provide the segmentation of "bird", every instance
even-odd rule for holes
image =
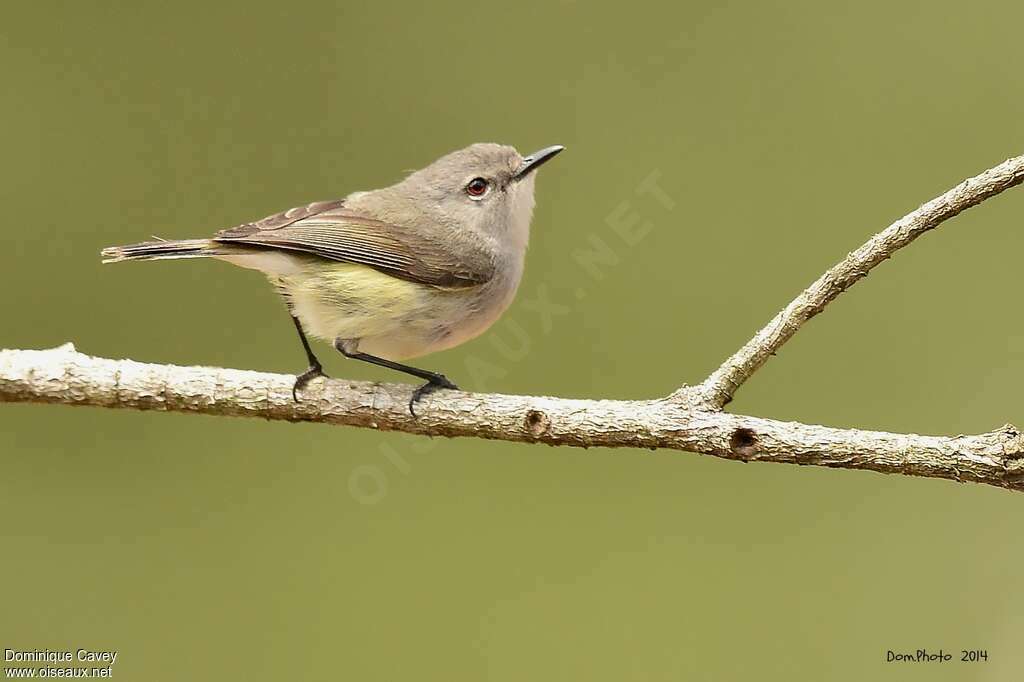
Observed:
[[[262,272],[283,298],[309,364],[295,379],[291,393],[295,402],[311,380],[327,376],[309,341],[310,336],[328,342],[345,357],[407,374],[425,381],[411,392],[407,409],[416,418],[415,403],[435,390],[459,388],[443,374],[401,362],[457,346],[484,333],[511,304],[522,277],[535,201],[536,170],[565,149],[562,145],[553,145],[522,157],[513,146],[478,142],[448,154],[390,186],[370,191],[357,191],[339,199],[311,203],[220,231],[208,238],[150,241],[102,249],[103,263],[169,259],[212,258]]]

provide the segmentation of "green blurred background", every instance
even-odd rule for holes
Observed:
[[[614,7],[581,2],[219,3],[9,3],[0,32],[4,231],[1,347],[42,348],[72,340],[87,354],[295,373],[305,362],[280,302],[258,274],[211,261],[100,266],[99,248],[146,238],[197,236],[302,203],[391,183],[444,153],[475,141],[501,141],[526,151],[559,142],[569,150],[540,173],[532,242],[520,298],[488,336],[421,362],[476,390],[589,397],[653,397],[701,379],[824,269],[896,218],[974,173],[1023,151],[1019,3],[635,3]],[[1018,594],[1023,496],[992,488],[861,472],[736,463],[682,453],[562,449],[471,440],[428,439],[317,425],[28,405],[0,407],[0,586],[0,648],[117,648],[114,678],[131,680],[432,680],[1011,679],[1023,666],[1024,596]],[[1015,189],[952,221],[885,264],[811,323],[743,389],[731,409],[769,417],[874,429],[956,434],[1024,422],[1024,324],[1019,305],[1024,190]],[[886,651],[925,648],[954,653],[947,664],[886,664]],[[393,381],[394,375],[338,359],[321,346],[330,374]],[[627,245],[608,223],[628,213],[651,225],[643,239]],[[598,239],[614,254],[597,272],[579,260]],[[959,663],[962,648],[987,649],[988,663]],[[672,206],[637,190],[652,176]],[[531,304],[541,297],[560,307],[547,321]]]

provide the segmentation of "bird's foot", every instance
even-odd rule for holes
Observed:
[[[457,386],[443,375],[437,374],[425,383],[414,390],[408,404],[408,408],[414,419],[417,417],[414,407],[417,402],[423,397],[437,390],[442,389],[459,390]]]
[[[296,403],[300,402],[298,396],[298,392],[304,388],[311,380],[318,377],[329,378],[323,371],[321,365],[317,363],[312,365],[305,371],[301,374],[297,376],[292,388],[293,398]]]

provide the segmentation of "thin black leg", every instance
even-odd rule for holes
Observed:
[[[320,362],[313,353],[301,324],[296,316],[293,313],[291,316],[306,354],[309,365],[306,371],[297,376],[293,388],[293,398],[295,402],[299,402],[298,395],[298,391],[305,387],[313,378],[327,376],[323,371]]]
[[[343,339],[337,339],[334,344],[335,348],[346,357],[405,373],[423,379],[426,383],[415,389],[410,399],[408,407],[412,416],[416,417],[414,406],[422,397],[438,389],[444,388],[454,390],[459,390],[457,386],[442,374],[414,367],[361,352],[351,352],[345,349]]]

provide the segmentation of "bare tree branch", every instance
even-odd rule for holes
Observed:
[[[882,261],[946,219],[1024,181],[1024,156],[1013,158],[961,184],[889,226],[819,278],[698,387],[684,386],[665,399],[641,401],[582,400],[442,391],[425,398],[415,419],[407,409],[411,386],[332,380],[316,381],[303,392],[304,402],[295,403],[290,392],[295,377],[238,370],[149,364],[91,357],[77,352],[71,344],[49,350],[0,350],[0,402],[37,402],[168,411],[340,424],[426,435],[463,436],[574,446],[672,448],[743,461],[764,461],[867,470],[981,483],[1024,491],[1024,435],[1011,425],[980,435],[947,437],[876,432],[783,422],[723,412],[737,389],[811,317]]]
[[[963,211],[1024,181],[1024,156],[1018,156],[965,181],[895,222],[831,268],[780,312],[746,344],[720,366],[701,386],[701,393],[710,408],[721,408],[732,399],[737,389],[810,319],[822,311],[826,305],[855,283],[867,275],[869,271],[923,234]]]
[[[217,368],[184,367],[95,358],[76,352],[71,344],[49,350],[0,350],[0,400],[127,408],[339,424],[426,435],[462,436],[585,447],[598,446],[678,449],[742,461],[764,461],[856,469],[984,483],[1024,491],[1024,436],[1013,426],[974,436],[939,437],[839,429],[762,419],[706,409],[681,400],[616,401],[441,392],[425,397],[417,419],[407,409],[410,386],[334,380],[313,382],[303,394],[309,398],[296,404],[291,395],[293,376]]]

